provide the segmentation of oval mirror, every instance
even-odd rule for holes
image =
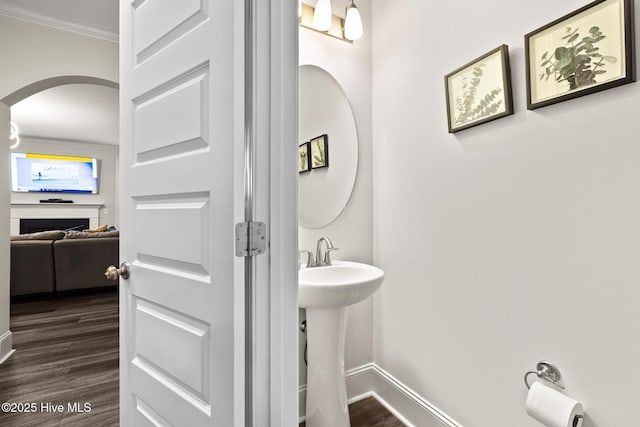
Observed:
[[[302,65],[299,74],[299,194],[299,220],[301,226],[314,229],[326,226],[335,220],[344,209],[350,197],[355,181],[358,159],[358,142],[354,116],[347,97],[339,83],[326,71],[314,65]]]

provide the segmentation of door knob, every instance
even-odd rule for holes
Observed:
[[[110,265],[106,270],[104,274],[106,278],[110,280],[117,281],[120,276],[124,279],[128,279],[130,271],[129,269],[129,265],[127,262],[123,262],[120,266],[120,268],[115,267],[114,265]]]

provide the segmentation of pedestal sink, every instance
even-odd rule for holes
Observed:
[[[363,301],[374,293],[382,285],[384,273],[381,269],[367,264],[335,260],[331,266],[304,268],[299,271],[299,307],[306,308],[308,355],[306,415],[306,427],[350,427],[344,369],[344,349],[347,315],[347,306]]]

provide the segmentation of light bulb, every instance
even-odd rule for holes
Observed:
[[[360,14],[353,1],[347,8],[344,27],[344,35],[346,39],[351,40],[357,40],[361,38],[363,34],[363,26]]]
[[[332,18],[331,5],[330,0],[318,0],[315,9],[312,23],[313,27],[319,31],[328,31],[331,27]]]
[[[302,0],[298,0],[298,18],[301,18],[303,13]]]
[[[10,134],[9,138],[11,142],[11,140],[15,140],[14,144],[10,146],[10,150],[15,148],[19,145],[20,141],[19,134],[19,130],[17,126],[14,122],[10,122]]]

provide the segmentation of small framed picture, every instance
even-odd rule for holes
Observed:
[[[635,81],[635,56],[633,26],[633,0],[597,0],[525,35],[525,45],[527,96],[527,108],[531,110],[622,85]]]
[[[311,168],[310,157],[310,145],[309,141],[299,145],[299,158],[298,169],[299,173],[309,172]]]
[[[445,76],[445,81],[447,108],[447,114],[449,134],[507,116],[514,114],[511,81],[508,46],[502,45],[459,68]]]
[[[315,138],[310,141],[311,169],[315,169],[324,168],[329,166],[328,134],[324,134],[320,136]]]

